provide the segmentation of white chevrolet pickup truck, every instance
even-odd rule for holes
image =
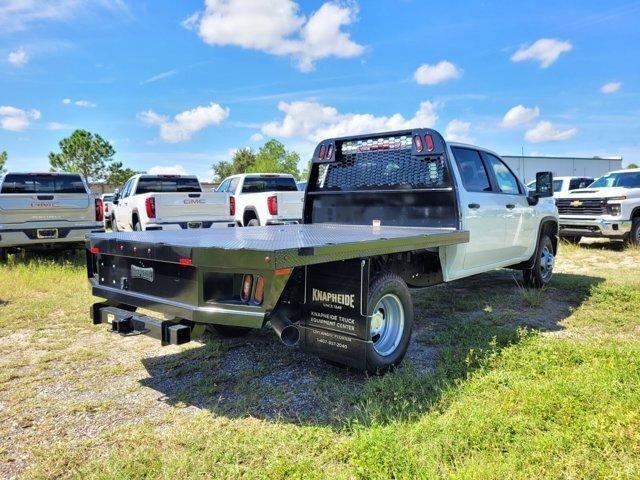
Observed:
[[[162,175],[139,174],[131,177],[113,198],[112,229],[116,231],[173,230],[210,228],[234,226],[229,195],[220,193],[204,193],[196,176]]]
[[[560,236],[572,243],[578,243],[582,237],[606,238],[626,241],[634,245],[640,245],[640,169],[629,169],[610,172],[603,176],[584,189],[574,190],[558,197],[556,201],[560,217]]]
[[[82,246],[87,233],[104,231],[102,220],[103,211],[101,201],[93,195],[81,175],[61,173],[7,173],[4,177],[0,177],[0,261],[6,260],[7,253],[12,251]]]
[[[231,176],[223,180],[215,192],[228,192],[232,198],[232,209],[235,213],[235,220],[238,226],[279,225],[301,223],[304,193],[300,191],[293,176],[289,174],[271,174],[257,173],[255,174],[242,174]]]

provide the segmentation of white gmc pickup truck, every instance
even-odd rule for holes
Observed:
[[[196,176],[160,175],[139,174],[132,177],[126,182],[121,191],[117,192],[113,200],[112,221],[112,229],[116,231],[169,230],[194,229],[234,226],[229,195],[220,193],[204,193]]]
[[[54,173],[7,173],[4,177],[0,177],[0,261],[6,260],[7,252],[19,250],[52,248],[57,247],[81,247],[87,233],[104,231],[102,220],[102,202],[92,194],[83,178],[78,174]]]
[[[222,181],[215,192],[226,192],[230,194],[232,199],[232,209],[235,213],[235,221],[240,226],[278,225],[301,223],[304,193],[300,191],[293,176],[289,174],[271,174],[257,173],[255,174],[240,174],[229,177]]]
[[[635,245],[640,245],[640,169],[629,169],[611,172],[601,177],[586,188],[568,192],[556,198],[556,202],[560,217],[560,236],[571,243],[578,243],[582,237],[596,237],[623,240]]]

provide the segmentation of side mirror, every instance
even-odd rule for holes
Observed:
[[[117,205],[119,201],[120,195],[120,191],[119,189],[115,189],[114,192],[114,196],[112,202],[115,205]]]
[[[536,180],[535,191],[536,197],[541,198],[553,197],[553,176],[552,172],[538,172],[536,175]]]

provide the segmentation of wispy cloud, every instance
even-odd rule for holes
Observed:
[[[616,92],[621,88],[622,84],[621,82],[611,82],[604,84],[600,89],[602,93],[607,94],[611,94]]]
[[[8,54],[7,61],[11,64],[17,67],[21,67],[27,64],[29,60],[29,55],[23,48],[19,48],[18,50],[12,51]]]
[[[511,61],[518,62],[529,60],[538,62],[541,68],[545,69],[557,61],[561,54],[571,51],[573,47],[570,42],[547,38],[542,38],[531,44],[521,46],[511,57]]]
[[[156,82],[160,80],[165,79],[174,75],[179,72],[178,71],[177,69],[172,69],[152,76],[148,78],[139,84],[144,85]]]
[[[93,102],[86,100],[75,100],[75,101],[69,98],[64,98],[61,102],[65,105],[70,105],[72,104],[79,107],[84,108],[93,108],[97,107],[97,104]]]

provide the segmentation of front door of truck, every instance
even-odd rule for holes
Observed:
[[[505,231],[505,221],[506,211],[503,195],[494,191],[491,177],[479,151],[471,148],[459,147],[452,147],[453,152],[462,182],[461,203],[460,209],[464,218],[465,227],[470,233],[470,240],[465,246],[463,269],[469,270],[498,263],[504,259]]]
[[[505,244],[503,253],[505,261],[521,259],[526,255],[535,235],[535,211],[528,203],[525,190],[516,177],[501,159],[487,152],[481,152],[488,166],[489,174],[493,176],[505,212]]]

